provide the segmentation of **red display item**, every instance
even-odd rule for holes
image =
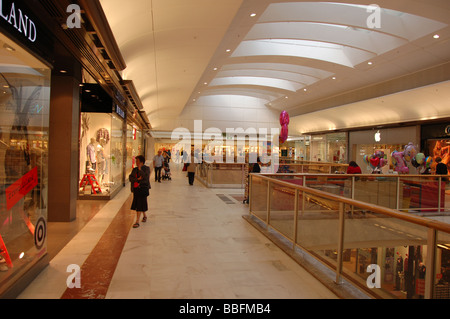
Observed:
[[[0,234],[0,251],[5,260],[8,267],[13,268],[13,264],[10,257],[8,252],[6,248],[6,246]]]
[[[101,193],[102,193],[102,191],[94,174],[85,174],[82,179],[82,180],[79,187],[83,189],[84,192],[86,186],[89,184],[92,186],[92,190],[94,194]]]

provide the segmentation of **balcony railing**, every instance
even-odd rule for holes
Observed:
[[[445,195],[445,176],[385,176],[363,175],[354,176],[342,175],[272,175],[250,174],[250,215],[264,224],[266,228],[276,231],[292,244],[292,249],[301,248],[336,271],[336,283],[341,284],[343,276],[377,297],[409,299],[416,298],[430,298],[449,299],[449,279],[450,265],[446,264],[450,249],[450,224],[435,219],[418,216],[418,212],[425,214],[445,214],[441,196],[437,196],[437,207],[411,207],[411,201],[407,204],[401,191],[410,185],[418,187],[426,185],[435,187],[421,198],[428,199],[433,192],[440,194],[443,188]],[[375,204],[361,200],[367,192],[378,192]],[[369,282],[372,278],[368,266],[376,270],[376,288],[370,287]],[[378,204],[385,204],[385,208]]]

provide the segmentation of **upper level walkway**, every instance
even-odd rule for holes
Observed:
[[[137,229],[131,228],[136,216],[130,211],[131,197],[128,187],[112,200],[105,204],[85,227],[51,260],[50,264],[29,286],[18,298],[57,299],[61,298],[152,299],[332,299],[339,298],[312,275],[241,217],[248,214],[248,206],[242,204],[243,190],[210,190],[198,182],[191,186],[181,168],[172,165],[173,181],[153,182],[149,202],[149,219]],[[67,280],[70,274],[66,271],[69,265],[79,265],[81,269],[81,288],[67,289]]]

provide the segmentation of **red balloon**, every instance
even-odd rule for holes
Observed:
[[[372,157],[371,159],[370,157],[370,163],[371,163],[373,167],[378,167],[380,163],[380,158],[376,157]]]

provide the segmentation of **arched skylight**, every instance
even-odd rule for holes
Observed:
[[[406,45],[418,39],[434,33],[446,27],[444,23],[415,15],[371,5],[364,5],[330,2],[311,2],[279,2],[270,4],[230,56],[230,63],[223,65],[209,84],[208,90],[219,89],[222,94],[224,90],[233,90],[233,94],[245,94],[240,92],[257,89],[248,94],[273,96],[272,102],[283,97],[283,91],[292,92],[307,91],[308,87],[328,78],[333,80],[340,76],[336,73],[349,71],[363,65],[372,65],[372,61],[376,58]],[[371,25],[371,18],[376,13],[378,25]],[[261,93],[266,90],[267,94]]]

